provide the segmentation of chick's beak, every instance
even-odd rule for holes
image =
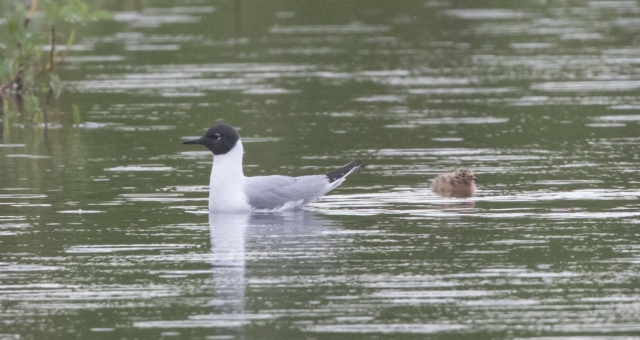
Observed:
[[[472,178],[474,182],[477,181],[478,178],[476,176],[472,176],[474,177]]]

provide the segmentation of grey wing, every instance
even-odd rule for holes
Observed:
[[[281,207],[288,203],[302,206],[310,202],[328,191],[331,186],[326,175],[314,175],[312,176],[289,177],[287,176],[259,176],[247,178],[245,189],[245,193],[248,197],[249,203],[254,209],[276,209]]]

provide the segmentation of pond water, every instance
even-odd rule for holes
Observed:
[[[640,339],[640,25],[638,1],[329,1],[209,2],[194,0],[180,3],[163,1],[114,2],[115,21],[89,24],[60,71],[67,87],[58,105],[65,114],[46,129],[12,114],[4,117],[0,149],[0,339],[521,339]],[[210,215],[206,206],[211,155],[203,148],[180,144],[221,120],[239,127],[245,143],[245,175],[325,173],[358,157],[368,164],[339,188],[302,211],[286,214]],[[460,166],[471,167],[479,178],[477,196],[471,199],[442,199],[429,192],[430,178]],[[80,108],[80,124],[73,126],[72,103]]]

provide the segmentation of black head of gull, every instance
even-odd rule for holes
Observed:
[[[183,142],[183,144],[198,144],[203,145],[209,149],[214,155],[224,155],[234,148],[234,147],[240,139],[240,135],[234,127],[228,124],[220,123],[208,129],[206,133],[200,138]]]

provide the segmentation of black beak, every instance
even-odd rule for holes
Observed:
[[[204,143],[202,139],[203,138],[197,138],[199,139],[188,140],[182,143],[183,144],[198,144],[203,145]]]

